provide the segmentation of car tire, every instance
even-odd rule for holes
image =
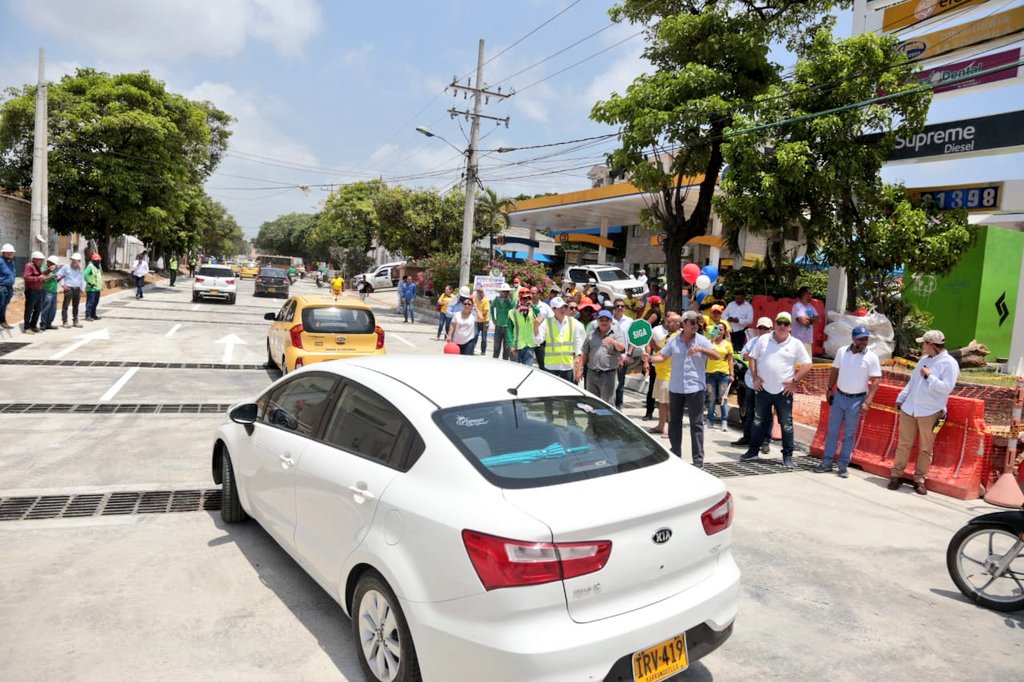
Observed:
[[[233,294],[229,296],[228,303],[232,305],[234,305],[236,301],[236,296],[237,295]]]
[[[192,301],[195,302],[199,302],[200,298],[198,294],[194,292],[193,291],[192,297]]]
[[[226,448],[223,449],[221,461],[222,497],[221,506],[221,517],[225,523],[235,523],[242,522],[248,519],[248,515],[242,507],[239,499],[234,471],[230,456]]]
[[[282,356],[280,366],[283,376],[289,373],[287,364],[287,360],[285,356]]]
[[[371,571],[366,573],[359,579],[353,595],[351,624],[354,639],[359,650],[359,662],[366,679],[381,682],[420,682],[422,678],[414,645],[408,625],[394,592],[379,574]]]

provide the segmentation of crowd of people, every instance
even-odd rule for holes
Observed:
[[[85,296],[84,320],[91,321],[99,319],[96,312],[102,287],[102,263],[100,254],[94,252],[83,269],[81,253],[73,253],[68,264],[61,264],[55,255],[48,256],[39,251],[34,251],[22,270],[25,299],[23,329],[26,334],[34,334],[57,328],[55,324],[59,297],[62,293],[61,315],[63,328],[81,327],[79,312],[83,292]],[[0,247],[0,328],[10,329],[14,327],[7,319],[7,308],[13,297],[13,288],[17,272],[14,260],[16,253],[14,247],[8,243]]]

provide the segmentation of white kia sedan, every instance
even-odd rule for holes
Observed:
[[[349,614],[363,672],[370,681],[487,682],[626,680],[649,682],[671,679],[724,642],[732,633],[741,579],[731,551],[732,498],[721,481],[668,454],[659,443],[601,400],[543,371],[510,362],[444,357],[380,356],[317,364],[279,379],[253,402],[235,405],[218,433],[212,459],[214,481],[223,485],[222,518],[233,523],[253,516]]]

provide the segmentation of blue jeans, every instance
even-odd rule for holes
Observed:
[[[6,310],[10,301],[13,296],[13,285],[0,285],[0,323],[6,323]]]
[[[86,319],[97,318],[97,310],[101,292],[99,291],[86,291],[86,300],[85,315]]]
[[[463,344],[459,344],[460,351],[460,355],[473,355],[475,348],[476,341],[477,340],[473,339]]]
[[[535,364],[535,349],[532,347],[526,347],[515,350],[515,358],[511,361],[524,365],[531,366]]]
[[[489,323],[477,323],[476,328],[476,335],[474,338],[474,342],[482,337],[482,340],[480,346],[482,355],[487,354],[487,345],[488,329]]]
[[[780,423],[782,434],[782,455],[785,460],[792,456],[794,448],[794,431],[792,417],[793,395],[782,393],[772,394],[762,390],[755,394],[755,412],[750,443],[744,456],[756,457],[761,443],[770,436],[771,416],[771,411],[774,407]]]
[[[706,381],[707,387],[706,391],[707,417],[707,422],[709,426],[713,423],[713,419],[716,405],[720,405],[721,418],[723,423],[727,423],[729,409],[727,392],[730,384],[728,373],[722,372],[714,372],[706,374]]]
[[[58,294],[55,292],[43,292],[43,299],[42,310],[40,320],[40,327],[45,329],[53,325],[57,310],[57,304]]]
[[[415,322],[414,305],[414,299],[402,299],[402,310],[405,321],[410,321]]]
[[[451,321],[451,317],[444,313],[439,313],[439,319],[437,332],[436,336],[439,338],[443,338],[446,334]]]
[[[626,372],[626,366],[624,365],[617,369],[617,381],[615,395],[615,407],[621,409],[623,404]]]
[[[830,412],[828,429],[825,441],[822,464],[830,466],[835,458],[840,429],[843,431],[838,467],[840,471],[846,469],[852,457],[862,408],[866,396],[849,397],[837,392],[834,396]]]
[[[135,276],[136,284],[136,298],[143,298],[143,287],[145,283],[145,277]]]
[[[507,339],[507,326],[495,326],[492,358],[497,359],[500,353],[505,361],[509,359],[509,347]]]
[[[559,370],[548,368],[544,370],[575,385],[575,381],[574,372],[572,369],[564,370]]]
[[[744,385],[744,404],[743,437],[748,443],[752,435],[752,429],[755,412],[755,390]],[[769,412],[765,432],[765,442],[769,439],[772,431],[774,420],[773,416]],[[761,443],[756,444],[759,448]]]

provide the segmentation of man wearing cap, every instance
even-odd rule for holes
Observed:
[[[44,253],[37,251],[33,251],[29,262],[25,266],[23,272],[23,278],[25,285],[25,306],[23,332],[33,334],[40,331],[39,326],[44,300],[43,283],[46,279],[42,269],[44,265]]]
[[[596,317],[597,326],[587,337],[583,347],[580,363],[586,370],[586,389],[611,405],[614,399],[617,371],[620,357],[626,348],[625,342],[619,338],[613,327],[614,315],[606,310],[601,310]]]
[[[743,393],[744,410],[743,417],[743,437],[731,444],[735,446],[749,446],[751,437],[755,411],[755,397],[756,393],[753,381],[754,373],[748,368],[744,376],[744,383],[745,389]],[[741,358],[749,364],[750,358],[750,352],[760,336],[764,335],[772,331],[773,323],[769,317],[762,317],[757,320],[756,336],[752,337],[741,349]],[[759,445],[761,454],[768,454],[770,437],[773,421],[772,415],[769,411],[765,432],[765,437]]]
[[[930,330],[916,341],[922,344],[923,355],[912,373],[909,381],[897,397],[896,406],[899,416],[899,438],[888,489],[895,490],[899,488],[915,437],[920,441],[914,477],[914,491],[922,495],[927,494],[925,481],[930,467],[936,426],[940,418],[944,418],[949,396],[959,378],[959,364],[946,350],[944,333],[938,330]]]
[[[754,311],[752,305],[746,301],[746,292],[735,292],[733,301],[725,307],[724,315],[731,328],[731,340],[734,348],[742,348],[746,342],[746,329],[754,323]]]
[[[554,315],[543,322],[546,347],[545,370],[572,383],[578,383],[582,375],[581,355],[586,335],[582,324],[575,318],[567,314],[567,303],[560,297],[556,297],[549,302]]]
[[[508,326],[506,335],[510,359],[514,362],[526,365],[533,365],[536,357],[537,336],[540,331],[541,322],[539,318],[539,308],[533,304],[531,289],[523,287],[518,290],[518,303],[515,309],[510,312],[508,318]]]
[[[44,278],[42,289],[43,293],[43,304],[40,319],[40,330],[46,330],[57,329],[53,323],[56,315],[59,286],[59,260],[54,254],[47,258],[42,271]]]
[[[755,413],[750,444],[741,461],[757,460],[759,446],[768,434],[767,428],[771,411],[774,407],[782,431],[782,447],[783,465],[787,468],[793,468],[794,433],[792,416],[793,388],[811,369],[811,358],[803,344],[791,335],[792,317],[788,312],[780,312],[776,315],[773,333],[759,337],[750,352],[750,372],[754,374],[755,402]]]
[[[84,284],[84,277],[81,265],[82,258],[80,253],[72,253],[70,265],[62,265],[58,273],[63,293],[62,314],[62,327],[67,328],[71,326],[68,322],[68,309],[70,304],[72,310],[73,327],[82,327],[79,321],[79,308],[81,295]]]
[[[626,371],[630,359],[635,351],[633,346],[628,343],[630,326],[634,321],[632,317],[626,315],[626,304],[624,299],[618,298],[612,303],[613,327],[619,339],[626,344],[627,351],[620,357],[616,383],[615,400],[615,407],[621,411],[623,405]]]
[[[498,294],[491,303],[491,314],[495,328],[494,335],[494,344],[492,358],[497,359],[500,353],[504,360],[509,360],[509,346],[507,334],[509,314],[516,305],[511,298],[511,286],[507,283],[502,283],[498,289]]]
[[[90,261],[83,274],[86,295],[85,316],[85,321],[98,321],[98,305],[103,284],[102,273],[102,259],[99,253],[94,252],[91,256]]]
[[[687,411],[690,424],[692,458],[694,466],[703,469],[704,451],[704,436],[703,419],[706,385],[706,363],[708,358],[719,360],[721,356],[708,339],[698,332],[699,313],[687,310],[682,316],[682,332],[666,342],[659,353],[649,357],[649,361],[657,364],[671,358],[672,365],[669,383],[669,407],[668,430],[671,452],[681,457],[681,442],[683,411]]]
[[[880,382],[881,372],[879,358],[868,347],[870,333],[866,326],[858,325],[852,329],[852,343],[838,349],[830,372],[826,396],[831,407],[822,463],[814,471],[821,474],[831,471],[836,454],[840,430],[844,433],[838,463],[838,477],[848,478],[847,468],[852,456],[859,422],[862,414],[867,414]]]
[[[0,328],[7,329],[14,327],[6,321],[6,311],[9,303],[13,296],[13,289],[16,277],[16,268],[14,260],[15,248],[10,243],[6,243],[0,249]]]

